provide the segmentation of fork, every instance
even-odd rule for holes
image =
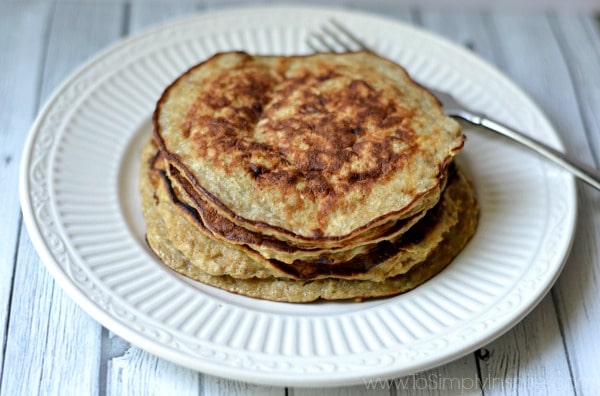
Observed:
[[[532,150],[565,169],[583,181],[600,191],[600,171],[568,156],[555,149],[479,112],[470,109],[463,105],[449,93],[440,91],[426,86],[419,82],[419,84],[432,93],[442,103],[445,114],[460,121],[497,133]],[[362,50],[371,52],[375,52],[351,31],[339,22],[332,18],[329,25],[323,25],[319,31],[312,32],[307,39],[307,44],[314,52],[320,52],[324,49],[329,52],[352,51]]]

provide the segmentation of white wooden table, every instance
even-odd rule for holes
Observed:
[[[145,352],[110,333],[69,299],[43,266],[22,223],[18,194],[18,171],[22,147],[34,117],[55,87],[91,55],[122,38],[159,22],[186,14],[223,6],[217,1],[154,2],[94,1],[20,1],[0,0],[0,335],[0,395],[113,395],[288,394],[357,395],[367,393],[364,386],[328,389],[270,388],[214,377],[183,368]],[[389,384],[391,389],[377,389],[378,394],[511,394],[600,395],[600,207],[600,192],[578,182],[579,205],[578,222],[572,252],[554,288],[531,314],[494,342],[450,364]],[[377,6],[349,1],[337,5],[382,13],[428,29],[469,48],[507,74],[541,106],[560,133],[568,152],[588,163],[600,167],[600,20],[592,12],[579,9],[573,12],[537,9],[522,13],[515,10],[441,9],[397,6],[391,2]],[[461,379],[456,387],[439,389],[439,379]]]

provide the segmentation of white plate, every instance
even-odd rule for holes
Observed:
[[[401,296],[358,303],[320,303],[299,305],[253,300],[189,281],[164,268],[146,248],[137,190],[139,148],[150,130],[149,121],[158,94],[182,71],[219,50],[244,49],[253,53],[286,54],[309,53],[304,41],[308,33],[332,16],[351,26],[359,26],[361,36],[380,53],[404,65],[419,80],[454,93],[465,102],[560,148],[558,136],[540,110],[508,79],[470,53],[438,37],[399,22],[359,13],[315,8],[253,8],[203,14],[171,23],[118,43],[91,60],[66,81],[42,110],[32,129],[23,155],[20,192],[24,217],[30,236],[45,265],[70,296],[104,326],[145,350],[185,366],[210,374],[263,384],[295,386],[330,386],[362,383],[366,378],[403,376],[451,361],[493,340],[520,320],[539,302],[557,278],[570,247],[575,221],[576,198],[573,178],[519,148],[480,133],[466,131],[468,138],[461,160],[474,180],[481,206],[480,226],[474,238],[447,270],[414,291]]]

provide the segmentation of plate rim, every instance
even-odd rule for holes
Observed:
[[[236,371],[234,376],[227,374],[233,374],[234,370],[227,373],[206,362],[195,359],[191,356],[183,362],[181,353],[125,325],[95,302],[76,284],[56,261],[45,241],[35,215],[31,195],[29,174],[34,143],[40,127],[49,110],[69,85],[73,83],[82,72],[111,53],[129,45],[136,40],[152,34],[219,14],[243,13],[249,10],[253,12],[291,11],[300,9],[309,12],[323,12],[343,15],[350,14],[377,19],[384,19],[389,22],[417,32],[454,50],[459,50],[488,69],[492,71],[515,88],[532,106],[548,125],[548,129],[553,132],[554,145],[564,151],[564,146],[559,135],[538,105],[514,83],[493,65],[443,37],[421,28],[396,19],[369,12],[328,7],[279,5],[280,6],[259,6],[229,7],[215,11],[201,12],[179,18],[151,27],[133,35],[120,39],[81,64],[55,89],[38,113],[28,134],[22,153],[19,178],[19,194],[24,221],[33,245],[45,266],[62,289],[86,312],[101,324],[133,344],[151,353],[178,364],[206,373],[263,385],[324,387],[360,384],[366,375],[359,378],[351,371],[345,376],[336,372],[335,379],[319,379],[310,376],[311,383],[307,384],[305,379],[298,379],[296,372],[286,375],[279,372],[275,375],[263,372]],[[573,240],[577,217],[577,194],[574,177],[568,176],[565,188],[571,208],[567,211],[568,241],[559,254],[562,258],[561,262],[548,285],[529,302],[527,309],[521,311],[514,318],[477,341],[441,358],[436,358],[415,367],[415,372],[450,362],[480,347],[482,343],[489,343],[513,327],[533,310],[545,296],[560,274],[569,255]],[[385,373],[377,372],[383,377],[394,376],[397,371],[392,367]]]

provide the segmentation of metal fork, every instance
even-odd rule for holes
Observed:
[[[442,104],[445,113],[449,116],[475,126],[497,133],[534,151],[565,169],[583,181],[600,191],[600,170],[596,169],[567,156],[563,153],[512,128],[483,114],[472,110],[464,106],[450,94],[426,86],[418,82],[439,99]],[[330,20],[330,24],[322,26],[320,30],[312,33],[307,40],[308,45],[314,52],[320,52],[324,49],[331,52],[350,51],[362,50],[371,52],[375,52],[352,32],[336,20]]]

